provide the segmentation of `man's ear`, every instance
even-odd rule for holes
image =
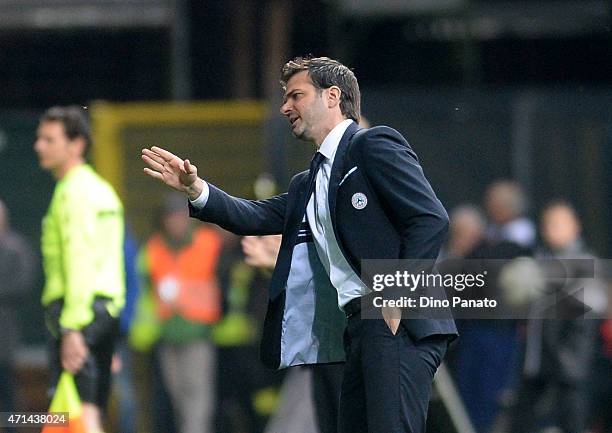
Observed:
[[[72,140],[71,139],[71,144],[73,147],[75,151],[75,156],[85,157],[86,143],[84,138],[79,136]]]
[[[339,104],[340,102],[341,93],[342,93],[339,87],[335,86],[331,86],[328,90],[328,108],[333,108]]]

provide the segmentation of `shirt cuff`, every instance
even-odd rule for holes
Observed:
[[[207,203],[209,196],[210,192],[209,187],[206,181],[204,181],[203,184],[203,188],[201,194],[194,200],[189,200],[192,206],[197,209],[201,209],[205,207]]]

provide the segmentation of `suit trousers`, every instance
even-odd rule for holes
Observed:
[[[341,387],[344,368],[344,363],[339,364],[321,364],[312,366],[313,396],[316,417],[320,433],[337,433],[338,415]]]
[[[448,345],[447,336],[438,335],[415,341],[409,336],[404,327],[404,320],[394,335],[382,317],[375,319],[362,319],[358,313],[349,318],[344,337],[345,350],[347,358],[341,392],[338,426],[338,433],[425,433],[427,412],[434,375],[444,356]]]

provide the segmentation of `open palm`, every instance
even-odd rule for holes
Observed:
[[[184,160],[168,151],[155,146],[150,149],[142,149],[142,159],[149,166],[143,169],[146,174],[181,192],[188,192],[190,187],[194,185],[198,179],[197,171],[197,167],[189,162],[189,160]]]

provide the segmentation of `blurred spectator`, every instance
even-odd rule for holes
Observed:
[[[246,432],[253,433],[262,433],[269,417],[276,409],[278,401],[278,387],[285,373],[265,368],[259,361],[259,332],[262,326],[267,307],[267,289],[271,274],[267,265],[262,263],[263,269],[259,269],[248,264],[241,249],[240,238],[228,232],[223,232],[224,246],[219,260],[218,271],[219,280],[224,296],[224,315],[213,331],[214,341],[218,348],[218,400],[217,432],[230,433]],[[273,251],[272,268],[276,258],[280,236],[262,237]]]
[[[476,206],[469,204],[465,204],[455,207],[450,214],[450,218],[449,237],[446,245],[441,252],[441,258],[458,259],[467,257],[483,240],[485,236],[486,221],[482,213]]]
[[[137,300],[134,319],[130,328],[128,340],[131,358],[131,370],[134,380],[134,389],[137,406],[135,419],[138,433],[175,433],[177,429],[170,396],[162,378],[158,342],[161,327],[155,309],[155,297],[147,290],[141,291]]]
[[[478,270],[469,271],[473,273],[481,272],[483,262],[487,271],[487,285],[481,289],[474,289],[470,294],[476,299],[486,298],[499,300],[500,290],[496,283],[502,261],[525,255],[531,255],[531,251],[523,246],[529,245],[535,236],[530,229],[532,222],[521,216],[526,207],[526,201],[518,186],[510,182],[502,181],[490,185],[485,200],[485,205],[490,221],[488,229],[479,210],[471,205],[460,206],[451,212],[450,225],[450,238],[444,251],[448,258],[462,258],[467,259],[463,265],[469,269],[473,264]],[[449,358],[458,389],[474,427],[480,433],[489,432],[499,414],[508,388],[512,386],[518,360],[515,322],[507,320],[458,320],[460,338]]]
[[[161,330],[161,322],[156,310],[157,305],[155,292],[151,288],[146,250],[141,249],[138,255],[136,264],[139,290],[138,295],[135,301],[133,316],[129,326],[127,340],[130,350],[132,375],[134,379],[134,389],[137,406],[136,416],[137,432],[142,433],[164,433],[177,431],[176,422],[172,408],[171,398],[162,378],[159,349],[159,341]]]
[[[215,403],[215,386],[216,356],[215,349],[210,339],[211,325],[218,321],[221,315],[221,296],[215,274],[222,243],[218,230],[207,226],[195,228],[187,212],[184,198],[179,194],[170,194],[166,199],[162,209],[158,232],[149,239],[143,249],[143,270],[149,279],[150,285],[148,289],[153,295],[155,312],[160,323],[159,336],[159,348],[162,376],[171,396],[172,404],[181,433],[207,433],[213,431],[212,425]]]
[[[271,236],[260,236],[262,237],[249,236],[242,238],[241,244],[245,255],[245,261],[248,265],[269,270],[273,269],[276,263],[276,260],[280,247],[282,236],[278,235]]]
[[[536,231],[533,222],[526,217],[527,207],[527,199],[522,189],[517,183],[506,180],[499,180],[490,185],[486,192],[485,205],[487,213],[491,221],[491,223],[487,231],[487,238],[492,241],[510,241],[527,248],[531,247],[535,240]]]
[[[41,301],[45,308],[45,319],[50,338],[50,381],[53,393],[62,369],[73,373],[83,408],[82,417],[88,432],[100,433],[102,429],[102,414],[106,407],[111,384],[111,362],[118,333],[119,315],[125,301],[124,258],[123,253],[124,227],[123,206],[112,187],[85,162],[91,142],[88,121],[81,107],[52,107],[44,113],[40,121],[34,146],[41,168],[51,173],[57,181],[51,202],[43,221],[41,245],[46,279]]]
[[[525,354],[522,372],[522,378],[517,397],[511,429],[512,433],[536,433],[546,428],[561,433],[581,433],[586,430],[588,413],[588,375],[592,368],[595,343],[597,322],[580,317],[576,320],[565,317],[558,319],[545,319],[534,317],[528,321],[525,345]],[[580,235],[581,229],[580,222],[574,208],[566,202],[555,202],[545,207],[541,219],[541,232],[543,245],[536,250],[536,258],[579,259],[593,258],[584,245]],[[572,293],[571,277],[581,270],[573,268],[574,262],[565,261],[563,265],[569,277],[562,283],[549,284],[548,293]],[[534,303],[531,311],[536,311],[541,302],[547,302],[543,299]]]
[[[0,346],[3,350],[0,350],[0,412],[11,412],[16,410],[14,400],[15,390],[13,366],[15,351],[20,342],[19,315],[19,307],[32,289],[34,273],[34,257],[33,252],[22,237],[11,229],[8,210],[0,199]]]
[[[590,397],[590,414],[589,425],[593,433],[612,433],[612,302],[608,307],[607,319],[599,324],[598,344],[596,345],[594,365],[590,377],[588,389],[591,390]],[[612,286],[608,285],[608,292],[612,294]]]

